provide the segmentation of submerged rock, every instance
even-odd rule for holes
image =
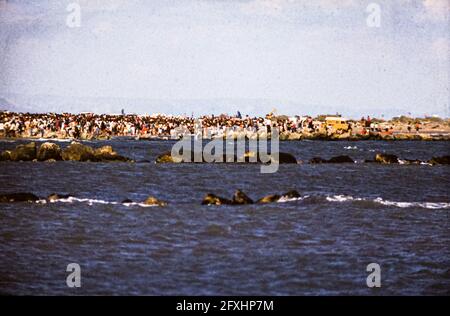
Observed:
[[[257,203],[263,204],[268,203],[273,203],[278,201],[281,197],[282,196],[275,194],[271,194],[273,195],[268,195],[264,197],[257,200]]]
[[[37,160],[40,161],[44,161],[52,159],[57,161],[58,160],[62,160],[61,153],[61,149],[58,145],[54,143],[46,142],[41,145],[37,153]]]
[[[315,157],[309,160],[310,165],[311,164],[327,163],[327,160],[324,159],[320,157]]]
[[[281,195],[275,194],[266,196],[258,200],[257,203],[262,203],[260,204],[268,203],[272,203],[277,202],[281,199],[286,200],[293,199],[301,197],[301,195],[295,190],[291,190]]]
[[[133,203],[134,202],[130,199],[126,199],[121,202],[123,204]]]
[[[313,164],[328,163],[353,163],[355,162],[353,159],[346,155],[339,155],[341,156],[337,156],[330,158],[332,159],[327,160],[320,157],[315,157],[310,160],[309,163]]]
[[[433,165],[442,164],[450,164],[450,155],[445,155],[447,156],[435,157],[434,157],[427,162]]]
[[[238,190],[234,193],[232,201],[233,204],[241,205],[248,204],[253,204],[253,200],[246,195],[245,193],[240,190]]]
[[[383,164],[394,164],[399,163],[398,157],[395,155],[389,154],[385,154],[377,153],[375,157],[375,162]]]
[[[148,205],[162,206],[166,206],[167,204],[166,202],[159,200],[156,198],[152,196],[149,196],[143,203],[143,204]]]
[[[213,194],[207,194],[203,199],[202,203],[200,204],[205,205],[228,205],[232,204],[232,201],[229,200],[215,195]]]
[[[0,194],[0,202],[2,203],[21,202],[34,202],[39,200],[39,197],[31,193],[13,193],[11,194]]]
[[[342,156],[337,156],[333,157],[327,161],[329,162],[327,163],[354,163],[354,160],[348,156],[344,155],[340,155]]]
[[[33,142],[23,145],[19,145],[12,151],[11,152],[10,156],[12,161],[32,161],[37,158],[36,157],[37,148],[35,142]]]
[[[278,162],[281,164],[297,164],[297,159],[292,154],[283,152],[279,152],[278,155]]]

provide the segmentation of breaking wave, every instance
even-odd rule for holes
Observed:
[[[401,208],[411,208],[415,207],[429,209],[450,209],[450,202],[415,202],[393,201],[383,199],[380,197],[374,199],[350,196],[348,195],[333,195],[324,197],[322,196],[314,196],[306,195],[296,198],[289,198],[283,197],[278,200],[277,203],[285,203],[289,202],[302,201],[307,199],[315,201],[319,203],[324,200],[328,202],[336,202],[340,203],[349,202],[366,202],[380,205],[391,206]],[[129,207],[137,206],[140,207],[152,207],[156,205],[149,205],[139,202],[133,202],[125,203],[114,201],[107,201],[99,199],[69,197],[67,198],[62,198],[50,201],[43,199],[36,201],[37,204],[58,203],[85,203],[91,206],[95,204],[112,205],[123,205]]]
[[[450,203],[444,202],[406,202],[385,200],[380,197],[373,199],[362,198],[343,195],[334,195],[332,196],[326,196],[326,200],[330,202],[343,202],[362,201],[366,201],[388,206],[393,206],[401,208],[407,208],[416,207],[430,209],[446,209],[450,208]]]
[[[118,202],[114,201],[108,201],[97,199],[79,198],[73,197],[69,197],[67,198],[63,198],[49,201],[49,203],[72,203],[77,202],[82,203],[86,203],[90,206],[94,205],[94,204],[115,205],[133,206],[148,207],[153,207],[156,205],[148,205],[144,203],[135,202],[125,203]],[[42,203],[42,201],[46,204],[46,200],[41,200],[39,200],[38,203]]]

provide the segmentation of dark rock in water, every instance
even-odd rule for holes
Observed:
[[[102,147],[95,149],[94,152],[95,160],[98,161],[110,161],[123,162],[127,162],[131,161],[131,160],[123,156],[119,155],[115,152],[111,146],[102,146]]]
[[[50,195],[47,198],[48,201],[54,201],[62,199],[66,199],[72,196],[68,195],[62,195],[54,193]]]
[[[300,198],[301,196],[297,191],[293,190],[287,192],[283,194],[282,194],[281,198],[287,199]]]
[[[324,159],[320,157],[315,157],[309,160],[310,165],[311,164],[327,163],[327,160]]]
[[[396,155],[388,154],[382,154],[378,153],[375,157],[375,162],[383,164],[394,164],[399,163],[398,158]]]
[[[37,148],[35,142],[33,142],[23,145],[18,145],[11,153],[11,160],[14,161],[32,161],[37,158],[36,157]]]
[[[150,163],[150,161],[145,159],[141,160],[135,162],[137,163]]]
[[[434,157],[427,162],[431,164],[433,165],[440,164],[450,164],[450,156],[448,155],[444,156],[438,157]]]
[[[156,198],[152,196],[148,197],[143,203],[146,205],[163,206],[167,205],[167,203],[163,201],[159,200]]]
[[[35,195],[30,193],[14,193],[10,194],[0,194],[0,202],[4,203],[17,202],[32,202],[40,200],[38,199],[40,198]]]
[[[399,159],[399,163],[404,164],[413,164],[417,165],[422,163],[422,161],[421,160],[417,160],[403,159]]]
[[[295,157],[291,154],[283,152],[279,152],[278,155],[279,157],[278,162],[281,164],[297,164],[297,161]]]
[[[72,142],[67,148],[63,150],[61,155],[62,155],[63,160],[76,161],[96,161],[95,155],[94,154],[94,150],[92,147],[81,144],[77,142]]]
[[[320,157],[315,157],[310,160],[309,163],[313,164],[326,163],[354,163],[354,160],[348,156],[344,155],[340,155],[342,156],[337,156],[330,158],[332,159],[327,160]]]
[[[354,163],[354,160],[348,156],[344,155],[339,156],[333,157],[326,162],[330,163]]]
[[[175,163],[175,160],[172,158],[171,153],[172,152],[166,152],[160,155],[156,158],[156,163]],[[180,162],[182,161],[177,161]]]
[[[46,142],[41,145],[37,153],[37,160],[42,161],[44,161],[52,159],[57,161],[58,160],[62,160],[61,153],[61,149],[58,145],[54,143]]]
[[[156,163],[208,163],[200,154],[196,160],[194,152],[184,152],[182,156],[178,157],[173,157],[170,152],[166,152],[159,155],[156,159]],[[243,156],[231,155],[232,156],[223,155],[220,160],[213,162],[230,163],[268,163],[271,161],[262,161],[260,155],[253,152],[246,152]],[[296,158],[292,155],[288,153],[280,152],[277,162],[281,164],[292,163],[297,163]]]
[[[262,198],[257,201],[257,203],[263,204],[266,203],[270,203],[277,202],[281,197],[280,195],[274,194],[273,195],[269,195]]]
[[[246,204],[253,204],[253,200],[248,197],[245,193],[240,190],[237,190],[234,194],[233,196],[232,203],[235,204],[241,205]]]
[[[375,163],[375,160],[366,159],[365,158],[364,163]]]
[[[134,202],[130,199],[126,199],[121,202],[123,204],[132,203]]]
[[[229,200],[221,197],[219,197],[213,194],[208,194],[203,198],[202,205],[228,205],[232,204],[232,201]]]
[[[0,161],[10,161],[11,159],[11,151],[7,150],[3,151],[0,155]]]
[[[270,203],[277,202],[281,199],[287,199],[285,200],[291,199],[298,198],[301,196],[300,195],[297,191],[293,190],[292,190],[280,195],[282,196],[275,194],[266,196],[258,200],[257,203]]]

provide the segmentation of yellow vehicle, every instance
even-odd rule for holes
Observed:
[[[335,131],[339,130],[346,131],[348,130],[348,120],[344,118],[340,117],[327,117],[326,116],[325,121],[327,128],[330,128]]]

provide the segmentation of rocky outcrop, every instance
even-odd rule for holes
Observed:
[[[273,203],[278,201],[281,197],[282,196],[275,194],[271,194],[273,195],[268,195],[264,197],[257,200],[257,203],[264,204],[269,203]]]
[[[205,205],[231,205],[232,203],[233,202],[229,200],[218,196],[213,194],[207,194],[203,199],[202,203],[200,204]]]
[[[62,199],[66,199],[72,196],[68,195],[65,195],[53,193],[54,194],[50,194],[47,198],[48,201],[52,202]]]
[[[374,161],[381,164],[395,164],[399,163],[398,157],[395,155],[389,154],[385,154],[380,153],[376,154]]]
[[[221,161],[223,163],[264,163],[269,162],[262,160],[260,155],[254,152],[246,151],[243,156],[239,156],[235,155],[228,156],[224,154]],[[194,154],[193,152],[185,153],[187,154],[180,157],[172,157],[171,152],[164,152],[157,157],[155,161],[157,163],[195,163]],[[297,162],[296,158],[291,154],[283,152],[278,152],[278,159],[276,159],[276,155],[273,155],[275,161],[281,164],[296,164]],[[203,163],[207,163],[203,157],[198,161]],[[186,159],[183,157],[187,157]]]
[[[93,148],[89,146],[76,142],[72,142],[67,148],[63,150],[61,155],[62,155],[63,160],[68,161],[94,161],[96,160],[95,156],[95,152]]]
[[[293,190],[287,192],[283,194],[282,194],[281,198],[285,199],[289,199],[300,198],[301,196],[297,191]]]
[[[157,206],[166,206],[167,204],[167,203],[156,198],[152,196],[150,196],[142,203],[146,205]]]
[[[345,155],[340,155],[342,156],[337,156],[330,158],[332,159],[327,160],[320,157],[315,157],[310,160],[309,163],[313,164],[328,163],[354,163],[355,161],[351,158],[350,157]]]
[[[39,149],[37,153],[37,160],[40,161],[44,161],[52,159],[58,161],[58,160],[62,160],[61,153],[61,149],[58,145],[54,143],[47,142],[40,145]]]
[[[232,200],[224,199],[226,198],[219,197],[213,194],[207,194],[202,201],[202,205],[245,205],[252,204],[255,202],[250,198],[243,192],[241,190],[237,190],[234,194]],[[256,203],[260,204],[264,204],[276,202],[281,201],[286,201],[298,198],[301,196],[296,190],[291,190],[281,195],[275,194],[266,196],[262,198],[258,199]]]
[[[0,161],[10,161],[11,159],[11,151],[7,150],[3,151],[0,155]]]
[[[115,152],[111,146],[104,146],[99,148],[95,149],[94,154],[95,160],[98,161],[111,161],[124,162],[131,161],[131,160],[123,156],[119,155]]]
[[[13,193],[11,194],[0,194],[0,203],[4,203],[21,202],[34,202],[39,200],[39,197],[31,193]]]
[[[10,157],[12,161],[32,161],[37,158],[36,157],[37,148],[35,142],[31,142],[31,143],[16,146],[16,148],[10,153]]]
[[[156,163],[174,163],[176,162],[173,158],[171,154],[171,152],[164,152],[156,158]]]
[[[424,163],[423,161],[419,160],[415,159],[417,160],[407,159],[398,159],[398,162],[401,164],[414,165],[418,165]]]
[[[108,162],[112,161],[119,162],[130,162],[133,161],[116,153],[111,146],[104,146],[97,149],[93,149],[92,147],[76,142],[72,142],[67,148],[62,151],[61,155],[63,160],[68,161],[80,161],[103,162]]]
[[[438,157],[434,157],[427,162],[433,165],[439,165],[443,164],[447,165],[450,164],[450,156],[449,155]]]
[[[239,205],[249,204],[253,204],[253,200],[246,195],[245,193],[240,190],[238,190],[233,194],[232,204]]]

